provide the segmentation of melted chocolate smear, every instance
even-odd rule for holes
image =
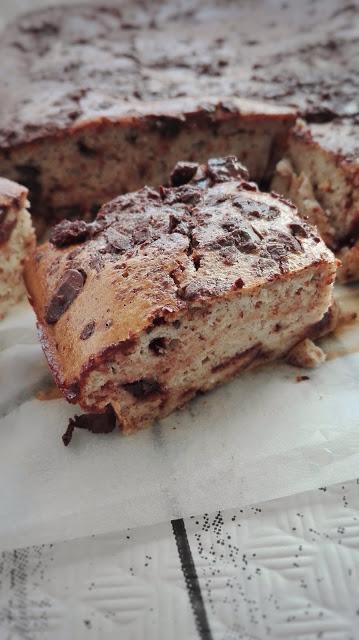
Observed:
[[[75,415],[74,418],[70,418],[67,429],[63,435],[62,439],[65,446],[68,446],[72,439],[73,433],[76,428],[87,430],[94,434],[103,433],[110,433],[115,429],[117,421],[116,415],[112,407],[108,405],[105,412],[101,414],[91,413],[87,414],[83,414],[79,416]]]
[[[45,316],[45,319],[48,324],[55,324],[76,298],[82,290],[85,283],[86,277],[84,272],[74,269],[70,269],[65,272],[57,291],[54,295],[47,308]]]

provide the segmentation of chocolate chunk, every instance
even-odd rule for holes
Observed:
[[[149,348],[155,355],[160,356],[165,354],[166,350],[166,345],[167,341],[165,337],[157,337],[159,338],[154,338],[149,344]]]
[[[243,288],[244,284],[244,282],[242,278],[240,277],[238,277],[233,284],[233,289],[239,289]]]
[[[74,269],[70,269],[65,272],[57,290],[46,310],[45,319],[48,324],[55,324],[79,294],[83,288],[86,278],[84,272]]]
[[[307,238],[308,234],[304,226],[304,225],[297,223],[292,223],[288,225],[292,233],[295,237]]]
[[[136,399],[143,400],[161,393],[161,386],[156,380],[152,379],[141,379],[131,383],[123,384],[122,386],[125,390],[136,398]]]
[[[97,323],[93,320],[88,323],[85,326],[82,330],[80,334],[80,339],[82,340],[86,340],[90,338],[94,332],[96,324]]]
[[[71,441],[73,434],[75,428],[84,429],[96,434],[103,433],[110,433],[115,429],[117,420],[116,415],[111,406],[108,405],[105,412],[100,414],[93,413],[85,414],[78,416],[76,415],[70,419],[66,432],[63,434],[62,439],[65,446],[67,446]]]
[[[194,176],[197,170],[199,165],[197,163],[189,162],[177,162],[172,172],[170,177],[171,185],[175,187],[181,186],[188,183]]]
[[[207,167],[208,174],[213,182],[225,182],[233,178],[238,179],[242,178],[247,181],[249,178],[249,171],[239,162],[235,156],[228,156],[223,158],[212,158],[208,160]]]
[[[82,220],[63,220],[52,229],[49,238],[50,242],[57,247],[62,247],[81,242],[89,238],[91,226]]]

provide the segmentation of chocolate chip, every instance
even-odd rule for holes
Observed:
[[[288,225],[292,233],[295,237],[299,237],[306,238],[308,237],[308,234],[304,226],[298,223],[292,223]]]
[[[189,184],[181,186],[175,188],[167,189],[162,188],[161,192],[162,196],[164,202],[171,205],[177,203],[181,203],[185,204],[194,205],[198,203],[201,199],[202,195],[202,191],[199,187],[190,185]]]
[[[45,319],[48,324],[55,324],[79,294],[83,288],[86,278],[84,272],[74,269],[70,269],[65,272],[57,290],[49,304],[46,311]]]
[[[141,379],[131,383],[123,384],[122,386],[126,391],[132,395],[137,399],[142,400],[146,399],[161,393],[161,386],[156,380],[152,379]]]
[[[58,247],[62,247],[84,241],[89,237],[91,226],[82,220],[63,220],[52,229],[48,240],[54,245]]]
[[[68,427],[62,438],[64,445],[67,446],[71,441],[73,434],[75,428],[84,429],[96,434],[103,433],[110,433],[115,429],[117,420],[116,415],[111,406],[108,405],[104,413],[95,413],[83,414],[79,416],[75,415],[73,419],[72,417],[69,421]]]
[[[212,158],[208,160],[207,169],[209,177],[215,182],[225,182],[233,178],[248,180],[249,178],[249,172],[238,160],[235,156],[228,156],[223,158]]]
[[[197,163],[189,162],[177,162],[171,174],[170,179],[172,186],[176,187],[181,186],[188,183],[192,179],[195,174],[197,170],[199,165]]]
[[[233,284],[233,289],[239,289],[243,288],[244,284],[244,282],[242,278],[240,277],[238,277]]]
[[[91,321],[85,325],[80,334],[80,339],[82,340],[86,340],[90,338],[94,332],[96,324],[97,323],[93,320]]]
[[[167,342],[165,337],[157,337],[159,338],[154,338],[149,344],[149,349],[157,356],[161,356],[165,354],[166,348],[166,342]]]

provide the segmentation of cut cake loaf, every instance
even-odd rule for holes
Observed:
[[[28,191],[25,187],[4,178],[0,178],[0,319],[4,316],[10,307],[24,296],[25,290],[23,279],[23,267],[26,254],[35,247],[35,237],[29,213],[27,209],[29,204],[27,199]]]
[[[123,431],[129,433],[148,425],[186,403],[197,393],[205,391],[247,369],[286,356],[300,341],[323,334],[331,323],[332,289],[336,271],[336,258],[318,236],[315,228],[300,219],[294,205],[280,197],[260,192],[234,157],[209,160],[205,166],[179,162],[171,176],[173,187],[156,189],[148,188],[121,196],[103,206],[95,222],[64,221],[53,229],[49,242],[37,248],[27,262],[26,281],[31,301],[37,316],[42,344],[57,384],[70,402],[79,403],[84,411],[117,420]]]

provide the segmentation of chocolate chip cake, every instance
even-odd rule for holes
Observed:
[[[129,433],[147,425],[180,407],[199,392],[205,391],[243,371],[271,360],[284,357],[303,340],[323,334],[331,321],[332,287],[336,272],[336,259],[317,234],[316,229],[299,217],[295,206],[278,195],[261,192],[235,157],[209,160],[204,166],[186,162],[178,163],[171,175],[171,187],[147,188],[120,196],[103,206],[94,222],[63,221],[53,229],[48,242],[37,248],[27,263],[25,274],[29,295],[37,317],[43,347],[57,384],[69,401],[79,403],[88,414],[101,414],[108,430],[115,416],[124,433]],[[86,429],[86,417],[76,425]]]
[[[25,187],[4,178],[0,178],[0,318],[3,317],[12,304],[19,301],[25,295],[25,289],[23,281],[23,268],[25,257],[30,250],[35,247],[35,237],[29,213],[27,209],[29,204],[27,199],[28,191]]]
[[[359,148],[357,130],[357,124],[349,120],[336,120],[329,123],[306,125],[300,122],[290,133],[287,157],[278,163],[272,183],[272,188],[286,195],[296,203],[298,207],[318,228],[323,238],[332,249],[340,251],[339,256],[343,262],[338,276],[345,281],[359,278],[359,263],[357,256],[358,249],[351,240],[357,236],[359,228]],[[347,245],[345,249],[339,249]]]
[[[248,166],[252,179],[266,183],[275,161],[280,155],[294,116],[289,107],[296,109],[307,123],[349,123],[359,114],[357,61],[358,38],[358,5],[340,0],[301,1],[258,0],[255,13],[250,3],[191,0],[182,2],[156,0],[152,3],[132,2],[100,5],[75,5],[45,9],[22,16],[4,30],[0,46],[3,74],[0,86],[2,109],[0,120],[0,172],[30,187],[34,215],[51,221],[69,215],[81,216],[96,211],[99,205],[118,194],[136,189],[146,184],[162,185],[176,160],[204,161],[214,155],[235,154]],[[336,248],[355,242],[358,230],[344,222],[344,230],[335,225],[329,230]],[[337,139],[338,151],[345,159],[350,150]],[[321,207],[327,196],[316,186],[316,197]],[[319,152],[322,145],[314,132]],[[308,176],[313,185],[316,177]]]

